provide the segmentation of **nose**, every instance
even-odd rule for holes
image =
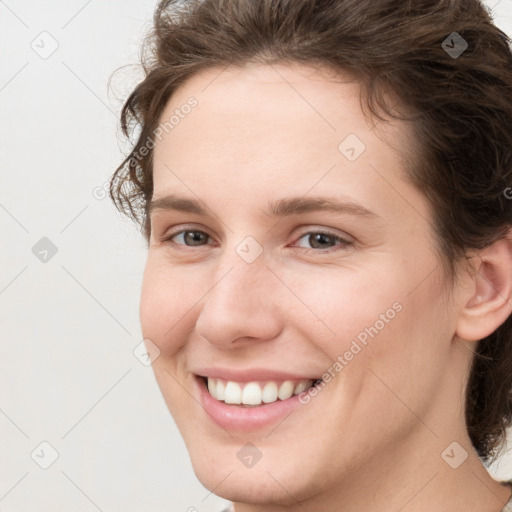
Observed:
[[[283,319],[279,305],[283,303],[283,285],[267,266],[262,254],[255,262],[247,263],[234,251],[220,262],[211,273],[211,278],[208,282],[208,290],[196,322],[196,332],[211,343],[222,348],[227,348],[249,342],[275,339],[282,329]]]

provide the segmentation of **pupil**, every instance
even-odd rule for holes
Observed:
[[[195,245],[194,242],[200,242],[203,235],[202,233],[194,232],[190,232],[190,231],[185,233],[185,240],[188,245],[188,242],[192,242],[191,245]]]
[[[322,241],[325,243],[329,244],[331,237],[332,236],[325,234],[321,233],[317,233],[312,235],[313,236],[313,240],[314,242],[310,244],[314,247],[317,242],[320,241],[320,248],[322,248]]]

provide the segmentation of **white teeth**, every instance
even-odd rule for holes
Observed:
[[[298,384],[297,384],[293,392],[293,395],[297,395],[301,393],[310,387],[311,387],[311,381],[302,381]]]
[[[219,401],[223,401],[228,404],[239,404],[257,406],[263,403],[265,404],[274,402],[278,400],[285,400],[306,390],[313,384],[313,380],[304,380],[296,382],[289,380],[283,382],[279,385],[273,381],[266,382],[262,387],[259,382],[240,383],[213,378],[207,378],[207,386],[211,396]]]
[[[208,379],[208,389],[210,393],[213,398],[218,399],[218,397],[216,391],[217,386],[215,385],[215,381],[212,379]]]
[[[278,396],[280,400],[285,400],[291,397],[293,393],[294,389],[294,385],[292,381],[286,381],[281,384],[281,385],[279,389]]]
[[[216,396],[213,397],[217,399],[218,400],[225,400],[225,386],[226,388],[225,382],[224,382],[219,379],[218,379],[216,383]],[[214,382],[214,379],[208,379],[208,381],[213,380]]]
[[[269,403],[274,402],[277,400],[278,396],[278,391],[277,384],[274,382],[267,382],[263,388],[262,393],[262,401],[265,403]]]
[[[225,394],[224,399],[225,403],[232,404],[241,404],[242,400],[242,393],[240,385],[236,382],[228,381],[225,388]]]
[[[243,390],[242,395],[242,403],[248,405],[257,405],[261,404],[262,398],[262,394],[260,386],[255,382],[250,383],[246,384]]]

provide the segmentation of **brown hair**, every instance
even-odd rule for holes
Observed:
[[[138,222],[148,243],[151,229],[146,207],[153,194],[152,163],[153,138],[163,110],[174,91],[195,73],[206,68],[283,61],[313,64],[353,74],[361,85],[361,104],[381,120],[383,113],[398,117],[384,100],[386,91],[394,93],[409,114],[416,147],[410,162],[408,179],[425,194],[433,209],[435,230],[442,262],[450,278],[456,277],[455,264],[471,249],[481,249],[505,235],[512,224],[512,58],[509,38],[493,24],[491,16],[478,0],[163,0],[157,7],[154,18],[154,29],[145,41],[144,78],[132,92],[122,109],[121,124],[124,136],[131,137],[135,128],[140,129],[132,151],[117,169],[110,182],[110,196],[119,210]],[[478,342],[466,392],[466,423],[472,443],[483,462],[494,460],[503,446],[507,429],[512,423],[512,315],[493,334]]]

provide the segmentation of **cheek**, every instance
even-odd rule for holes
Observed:
[[[445,293],[442,282],[436,272],[424,279],[434,265],[415,258],[416,267],[410,263],[398,266],[393,260],[373,268],[318,270],[295,277],[293,288],[296,294],[309,308],[302,306],[302,314],[298,315],[299,307],[294,308],[294,318],[288,318],[296,328],[300,326],[304,338],[312,343],[326,355],[332,364],[346,354],[345,359],[355,373],[364,372],[367,367],[379,369],[393,378],[401,364],[404,375],[419,371],[428,363],[435,364],[438,359],[448,355],[451,324],[448,304],[442,298]]]
[[[162,262],[153,255],[149,254],[144,271],[139,308],[139,314],[141,327],[144,338],[148,338],[156,344],[163,353],[173,353],[180,348],[181,340],[186,339],[185,334],[190,327],[190,321],[193,307],[201,296],[200,292],[191,281],[186,279],[186,274]]]
[[[368,317],[363,332],[366,344],[358,343],[362,348],[361,352],[353,358],[362,358],[345,374],[361,382],[361,387],[358,391],[361,403],[365,409],[363,416],[368,413],[379,411],[383,418],[402,418],[404,422],[414,418],[405,404],[421,417],[426,415],[438,387],[443,381],[445,368],[450,356],[451,338],[451,311],[446,301],[443,300],[443,288],[433,275],[416,288],[407,285],[414,281],[404,274],[402,280],[406,286],[396,286],[382,289],[380,299],[374,302],[372,308],[372,318]],[[386,310],[395,303],[394,311]]]
[[[352,341],[359,338],[362,342],[369,337],[368,331],[375,332],[375,326],[379,333],[384,332],[391,323],[395,322],[400,314],[397,310],[402,308],[398,303],[403,299],[399,282],[390,278],[393,274],[389,271],[373,272],[368,268],[335,268],[331,269],[319,268],[311,271],[289,276],[289,282],[293,282],[293,288],[296,298],[290,294],[290,306],[294,304],[294,318],[289,318],[295,327],[299,326],[305,331],[304,338],[314,343],[334,361],[341,354],[350,349]],[[378,278],[373,274],[379,274]]]

